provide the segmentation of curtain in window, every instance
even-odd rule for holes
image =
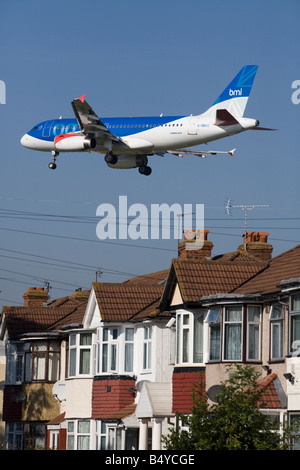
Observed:
[[[229,360],[241,360],[242,334],[242,307],[226,307],[225,328],[225,344],[224,359]]]
[[[80,352],[80,368],[79,373],[82,374],[89,374],[90,372],[90,349],[81,349]]]

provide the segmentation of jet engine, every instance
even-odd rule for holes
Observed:
[[[78,134],[63,134],[55,137],[55,141],[54,142],[56,150],[66,152],[82,151],[96,148],[96,142],[95,138],[90,137]]]
[[[107,163],[109,167],[113,168],[122,169],[126,169],[139,167],[146,166],[148,162],[148,158],[146,156],[142,155],[138,155],[122,154],[117,156],[110,154],[109,154],[105,156],[105,160]]]
[[[140,173],[147,176],[151,174],[152,170],[148,165],[148,159],[146,155],[138,155],[122,154],[117,156],[111,153],[110,153],[105,156],[105,160],[110,168],[121,169],[139,168]]]

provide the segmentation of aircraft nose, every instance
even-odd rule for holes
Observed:
[[[20,141],[23,146],[29,148],[30,148],[30,136],[27,134],[25,134],[21,139]]]

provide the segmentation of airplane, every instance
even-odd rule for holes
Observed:
[[[152,170],[148,165],[148,157],[156,155],[161,157],[168,153],[176,156],[193,155],[204,158],[208,156],[220,154],[233,156],[236,149],[225,151],[193,150],[192,147],[234,135],[251,129],[260,130],[276,130],[259,127],[259,121],[255,119],[245,118],[244,113],[257,70],[258,65],[246,65],[239,72],[210,107],[203,113],[198,115],[176,116],[135,117],[99,118],[87,102],[84,95],[70,102],[76,119],[64,119],[60,118],[44,121],[36,125],[21,138],[21,144],[29,149],[47,152],[51,152],[52,160],[49,164],[49,169],[55,169],[57,156],[63,152],[90,152],[104,154],[104,158],[109,167],[119,169],[137,168],[142,175],[150,175]]]

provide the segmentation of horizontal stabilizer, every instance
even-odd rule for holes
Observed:
[[[239,123],[230,113],[227,109],[218,109],[216,112],[216,120],[215,125],[220,127],[224,127],[234,125],[239,124]]]
[[[268,128],[260,127],[256,127],[251,130],[256,130],[271,131],[275,131],[278,129]]]
[[[233,157],[236,149],[233,149],[229,151],[210,151],[194,150],[184,149],[181,149],[177,150],[168,150],[167,153],[182,157],[186,155],[192,155],[204,158],[206,158],[206,156],[210,156],[220,154],[225,154],[229,155]]]

